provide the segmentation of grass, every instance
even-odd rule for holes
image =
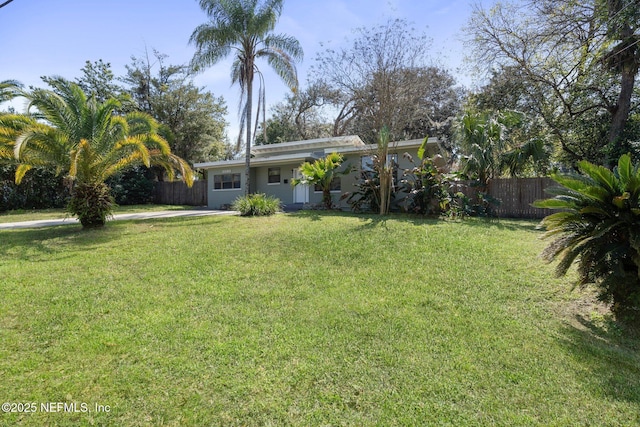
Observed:
[[[16,210],[0,212],[0,223],[19,222],[23,221],[42,220],[65,218],[71,216],[63,209],[43,209],[39,210]],[[144,205],[139,205],[117,206],[114,211],[114,214],[120,214],[146,212],[165,210],[177,210],[194,209],[193,206],[159,205],[148,204]]]
[[[66,402],[109,405],[111,412],[0,414],[0,425],[309,425],[450,425],[454,426],[505,425],[636,425],[640,424],[640,339],[623,331],[589,303],[588,294],[570,290],[569,279],[557,279],[538,256],[544,245],[532,222],[503,220],[453,222],[309,212],[257,218],[228,216],[113,222],[106,229],[82,231],[79,225],[3,232],[0,253],[0,375],[0,395],[5,402]]]

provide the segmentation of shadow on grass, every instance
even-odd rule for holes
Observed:
[[[561,331],[563,336],[560,341],[570,352],[583,368],[576,372],[576,376],[586,384],[595,388],[594,393],[602,392],[613,399],[640,404],[640,335],[637,329],[622,325],[610,319],[602,321],[596,321],[590,320],[581,315],[576,315],[576,320],[581,327],[574,325],[566,325]]]
[[[50,260],[52,256],[60,259],[69,258],[78,252],[83,252],[103,243],[112,241],[120,235],[122,230],[109,224],[103,228],[85,230],[78,224],[26,229],[7,230],[1,233],[2,239],[2,245],[0,245],[0,257],[10,257],[31,262],[45,260]]]
[[[4,230],[0,233],[0,258],[7,257],[31,262],[35,262],[54,259],[67,259],[107,243],[113,246],[122,245],[126,243],[119,243],[121,236],[130,228],[138,225],[179,227],[193,227],[195,222],[201,222],[206,219],[207,224],[201,224],[205,226],[220,223],[222,217],[202,216],[194,216],[192,217],[174,217],[109,221],[103,228],[91,229],[83,229],[80,224],[72,224],[39,228]],[[126,247],[121,249],[126,252]]]

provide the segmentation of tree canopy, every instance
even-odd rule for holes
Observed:
[[[490,10],[476,4],[467,29],[472,54],[479,68],[503,72],[518,79],[518,91],[527,102],[527,107],[545,121],[562,151],[562,159],[573,163],[583,158],[598,163],[609,163],[622,152],[638,150],[633,142],[639,135],[629,133],[638,127],[627,124],[637,120],[639,100],[634,90],[640,59],[640,5],[635,1],[609,0],[592,0],[581,2],[562,0],[543,0],[512,3],[496,3]]]
[[[453,77],[442,67],[430,63],[427,53],[430,41],[426,35],[418,32],[405,21],[397,19],[376,27],[356,29],[355,38],[347,43],[346,47],[325,50],[318,55],[311,73],[311,82],[323,90],[322,100],[331,104],[337,112],[333,121],[333,135],[356,134],[371,144],[377,141],[378,132],[387,126],[391,140],[422,138],[428,135],[447,137],[451,121],[457,113],[462,96]]]

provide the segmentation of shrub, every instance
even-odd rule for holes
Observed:
[[[449,186],[445,173],[443,161],[436,165],[436,162],[443,158],[439,157],[432,159],[424,157],[419,165],[415,165],[412,169],[405,170],[401,181],[400,182],[401,186],[399,191],[406,194],[403,201],[405,208],[409,213],[413,213],[425,215],[437,216],[448,210],[450,206],[450,196],[447,190]],[[412,157],[406,152],[403,156],[413,163]]]
[[[279,199],[272,196],[268,196],[261,193],[238,197],[232,205],[232,209],[240,212],[241,216],[266,216],[275,214],[281,210],[281,203]]]
[[[109,186],[114,197],[115,201],[118,205],[127,205],[148,204],[153,202],[154,194],[154,173],[152,169],[141,166],[134,166],[109,178],[106,182]]]
[[[15,184],[15,173],[16,167],[13,165],[0,166],[0,212],[8,210],[60,208],[66,205],[69,199],[70,193],[67,186],[64,185],[64,181],[62,176],[57,175],[53,169],[40,167],[32,169],[24,178],[20,185]]]
[[[599,292],[597,298],[610,304],[612,311],[619,320],[639,321],[640,315],[640,163],[633,166],[630,155],[622,155],[614,171],[583,161],[578,164],[581,174],[556,174],[551,177],[562,186],[547,190],[556,197],[534,202],[535,207],[563,210],[543,218],[541,225],[547,229],[546,237],[555,237],[543,254],[549,261],[559,259],[557,274],[564,276],[572,264],[577,263],[578,285],[596,284]]]

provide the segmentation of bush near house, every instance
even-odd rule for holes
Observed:
[[[555,237],[543,253],[548,260],[558,259],[557,274],[564,275],[575,262],[577,266],[579,285],[595,284],[599,291],[599,299],[611,304],[612,310],[620,320],[640,321],[640,164],[632,164],[631,155],[622,155],[614,171],[585,161],[579,163],[580,174],[555,174],[551,177],[562,186],[548,191],[556,197],[535,202],[536,207],[563,210],[546,217],[540,225],[547,229],[546,237]]]
[[[266,216],[275,214],[281,210],[281,202],[279,199],[272,196],[268,196],[262,193],[261,193],[238,197],[232,205],[232,209],[240,212],[241,216]]]

